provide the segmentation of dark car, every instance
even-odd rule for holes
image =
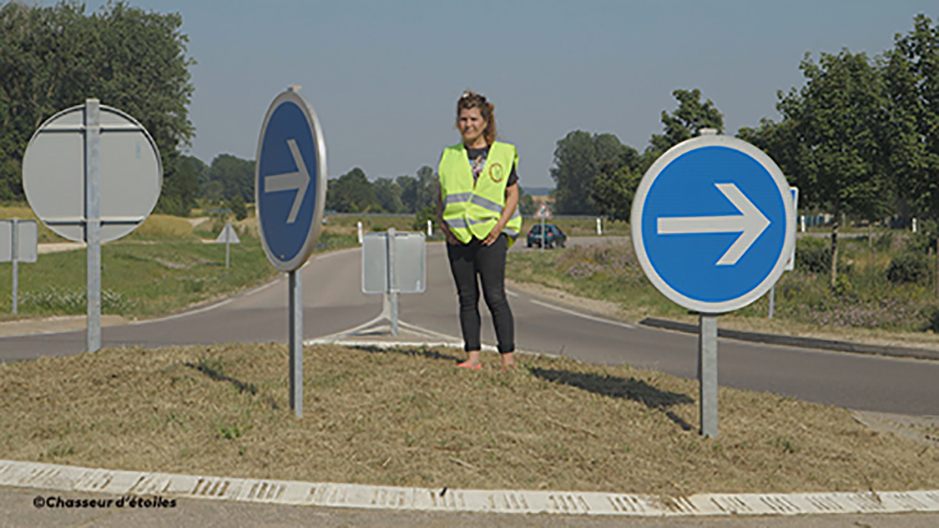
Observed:
[[[537,246],[541,247],[543,239],[546,248],[551,248],[555,246],[565,247],[567,237],[560,228],[552,224],[544,224],[545,233],[543,238],[541,230],[542,228],[541,224],[535,224],[528,233],[527,238],[527,247]]]

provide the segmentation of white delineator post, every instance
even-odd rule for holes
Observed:
[[[361,245],[363,242],[363,227],[361,222],[357,222],[357,233],[358,243]]]
[[[602,231],[601,218],[597,217],[596,222],[597,232],[598,236],[602,236]]]
[[[432,228],[432,222],[433,221],[429,220],[427,222],[427,236],[430,237],[433,235]]]
[[[85,137],[85,238],[87,250],[87,352],[93,352],[101,349],[101,328],[100,324],[101,308],[101,235],[100,202],[100,107],[98,99],[87,99],[85,105],[84,117]]]

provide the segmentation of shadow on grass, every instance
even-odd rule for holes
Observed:
[[[429,359],[440,360],[449,360],[458,362],[464,360],[453,355],[443,354],[436,350],[422,347],[412,348],[385,348],[374,346],[356,346],[354,348],[372,353],[396,353],[411,356],[421,356]]]
[[[204,374],[211,379],[215,381],[222,381],[231,383],[234,387],[238,389],[239,393],[248,392],[253,395],[256,395],[258,391],[257,387],[252,383],[245,383],[239,380],[230,377],[224,374],[220,364],[216,365],[201,361],[197,364],[187,362],[183,363],[186,367],[192,368]]]
[[[649,408],[663,412],[666,416],[685,431],[691,431],[693,427],[667,408],[676,405],[694,403],[693,399],[684,394],[661,390],[643,381],[632,378],[628,379],[617,377],[539,368],[535,367],[529,370],[536,377],[549,381],[561,383],[597,394],[614,398],[628,399],[641,403]]]

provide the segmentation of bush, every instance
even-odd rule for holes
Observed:
[[[930,278],[930,260],[925,254],[917,252],[907,251],[897,255],[892,258],[887,270],[887,276],[888,280],[895,284],[904,283],[919,283],[924,282]]]
[[[437,219],[435,206],[428,206],[416,212],[414,221],[412,224],[412,228],[417,232],[426,231],[427,221],[433,222]],[[437,230],[436,226],[434,230]]]
[[[931,331],[934,333],[939,333],[939,306],[936,306],[928,306],[922,310],[922,318],[925,322],[923,330],[927,331]]]
[[[245,219],[248,215],[247,207],[245,202],[241,195],[237,194],[230,200],[228,205],[230,209],[234,215],[236,220],[240,221]]]
[[[931,219],[922,220],[921,218],[918,232],[910,235],[907,245],[909,251],[927,254],[929,250],[936,247],[937,228],[939,228],[936,221]]]
[[[830,240],[806,237],[797,240],[796,259],[796,268],[802,271],[810,273],[825,273],[829,271],[831,266],[831,261]]]

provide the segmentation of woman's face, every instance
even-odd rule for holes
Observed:
[[[469,146],[485,146],[485,139],[482,135],[486,128],[487,123],[482,117],[479,108],[461,109],[458,119],[458,127],[463,137],[464,143]]]

